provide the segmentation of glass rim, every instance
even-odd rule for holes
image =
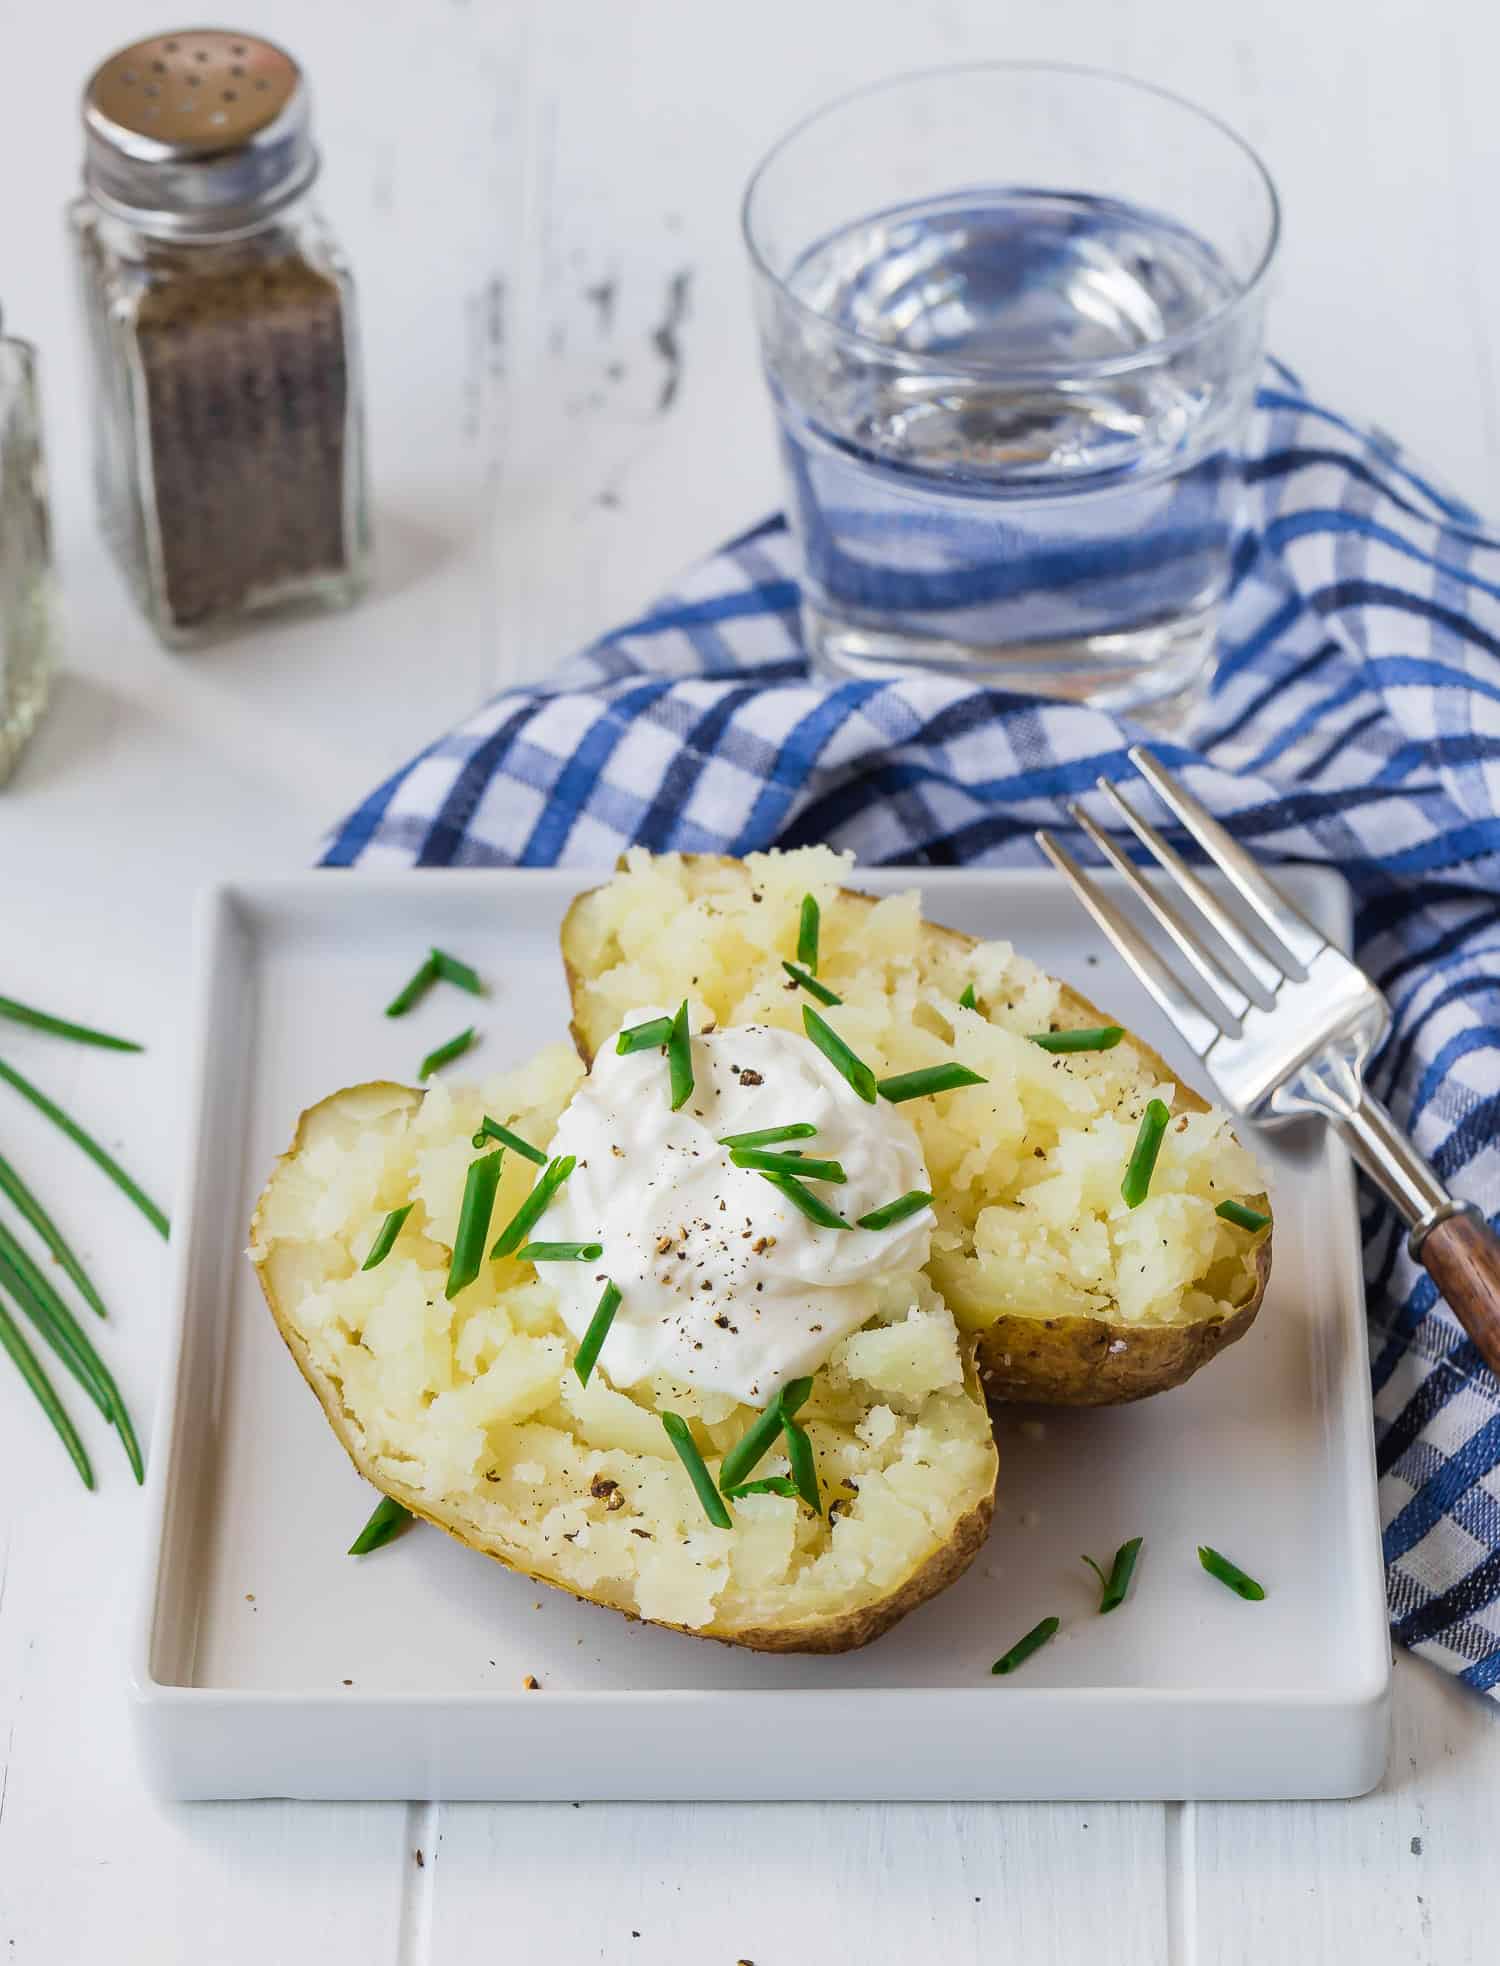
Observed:
[[[754,271],[773,285],[786,304],[844,342],[889,362],[895,355],[912,370],[952,370],[956,365],[974,374],[1081,379],[1113,375],[1156,363],[1203,338],[1259,298],[1275,259],[1282,232],[1281,201],[1269,169],[1251,143],[1221,117],[1177,92],[1113,69],[1027,58],[941,64],[865,82],[823,102],[790,126],[761,157],[751,172],[740,202],[740,231]],[[1227,139],[1249,164],[1267,200],[1266,235],[1254,267],[1241,286],[1190,325],[1128,354],[1088,359],[1002,363],[969,359],[958,365],[949,357],[909,351],[855,329],[842,327],[795,293],[771,264],[755,234],[752,207],[768,173],[795,141],[831,114],[868,98],[915,84],[975,75],[1018,75],[1027,73],[1107,82],[1183,110]]]

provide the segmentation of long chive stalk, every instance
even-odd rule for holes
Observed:
[[[1160,1099],[1154,1098],[1148,1102],[1140,1123],[1137,1138],[1121,1186],[1121,1195],[1129,1208],[1134,1209],[1147,1198],[1159,1151],[1170,1120],[1169,1109]]]
[[[759,1417],[723,1457],[720,1470],[721,1484],[726,1488],[740,1485],[770,1450],[781,1433],[785,1421],[795,1416],[810,1395],[813,1385],[811,1376],[786,1382]]]
[[[24,1336],[4,1308],[0,1306],[0,1346],[6,1350],[57,1432],[87,1488],[92,1489],[95,1484],[92,1470],[82,1441]]]
[[[62,1019],[5,997],[0,997],[0,1016],[35,1029],[83,1044],[123,1052],[139,1053],[145,1048],[141,1044]]]
[[[491,1259],[498,1259],[512,1254],[519,1249],[558,1191],[571,1174],[576,1164],[575,1157],[570,1155],[549,1162],[513,1216],[500,1233],[491,1249]]]
[[[806,1034],[843,1076],[862,1100],[873,1105],[877,1097],[877,1083],[873,1071],[810,1005],[803,1005],[803,1021]]]
[[[733,1528],[733,1523],[698,1449],[687,1422],[674,1412],[663,1412],[660,1417],[664,1428],[686,1470],[708,1518],[715,1526],[725,1529]]]
[[[170,1234],[168,1217],[143,1191],[111,1155],[60,1108],[12,1066],[0,1059],[0,1076],[49,1119],[92,1159],[134,1204],[164,1239]]]
[[[992,1667],[992,1674],[1007,1675],[1015,1670],[1052,1638],[1060,1627],[1060,1619],[1054,1615],[1044,1618],[1010,1648]]]
[[[789,961],[783,961],[782,966],[793,982],[827,1007],[841,1006],[842,999],[807,970]]]
[[[494,1202],[502,1167],[505,1149],[501,1147],[469,1164],[444,1296],[450,1301],[478,1277],[484,1258]]]
[[[88,1354],[74,1339],[66,1324],[50,1315],[46,1301],[5,1253],[0,1253],[0,1287],[32,1324],[107,1421],[113,1420],[110,1398]]]
[[[810,893],[803,897],[800,907],[797,960],[816,976],[819,961],[820,945],[820,909],[816,898]]]
[[[1101,1615],[1111,1612],[1124,1602],[1143,1541],[1143,1537],[1137,1536],[1129,1540],[1117,1550],[1108,1577],[1093,1558],[1086,1556],[1081,1558],[1098,1576],[1102,1591],[1099,1611]]]
[[[476,1150],[483,1147],[487,1139],[492,1139],[512,1149],[534,1164],[540,1166],[546,1166],[548,1156],[506,1126],[502,1125],[486,1115],[482,1121],[479,1131],[473,1136],[472,1143]]]
[[[622,1294],[612,1281],[606,1280],[605,1287],[575,1358],[575,1370],[581,1384],[586,1386],[622,1299]]]
[[[903,1103],[910,1100],[988,1082],[983,1076],[955,1061],[892,1076],[878,1081],[879,1095],[891,1103]]]
[[[0,1155],[0,1187],[39,1236],[84,1299],[101,1319],[107,1316],[104,1304],[83,1266],[41,1203],[12,1166]]]
[[[842,1185],[847,1179],[845,1169],[838,1160],[808,1157],[798,1153],[782,1153],[754,1148],[736,1148],[730,1151],[733,1166],[743,1169],[792,1175],[805,1180],[822,1180]]]

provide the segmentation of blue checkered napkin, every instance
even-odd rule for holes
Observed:
[[[1392,999],[1395,1032],[1376,1065],[1375,1086],[1450,1184],[1495,1214],[1500,1199],[1500,537],[1422,477],[1395,446],[1309,400],[1286,370],[1270,370],[1250,440],[1250,500],[1215,688],[1187,744],[1155,747],[1238,837],[1264,857],[1332,862],[1355,886],[1359,957]],[[389,779],[339,826],[325,865],[608,865],[623,845],[730,852],[827,840],[869,862],[1034,864],[1033,827],[1072,832],[1062,802],[1089,792],[1098,773],[1127,777],[1131,727],[1082,707],[1033,701],[943,678],[827,685],[810,680],[798,636],[794,549],[779,519],[725,546],[640,619],[606,637],[545,682],[503,693]],[[1390,1615],[1395,1636],[1476,1687],[1500,1696],[1500,1389],[1405,1248],[1396,1218],[1365,1190],[1364,1230]]]

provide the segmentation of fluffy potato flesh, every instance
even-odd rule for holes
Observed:
[[[1264,1177],[1221,1115],[1176,1082],[1157,1054],[1130,1036],[1110,1050],[1055,1055],[1030,1042],[1033,1034],[1111,1021],[1002,941],[982,943],[924,922],[915,892],[875,899],[846,890],[851,858],[815,848],[729,860],[630,852],[614,880],[577,901],[563,930],[577,1040],[586,1057],[635,1002],[669,1001],[688,990],[722,1022],[800,1027],[804,997],[781,966],[796,950],[801,897],[811,892],[821,905],[820,978],[843,1002],[823,1014],[880,1076],[960,1059],[987,1082],[907,1104],[931,1177],[939,1220],[927,1273],[964,1329],[979,1336],[982,1371],[993,1396],[1093,1404],[1141,1396],[1178,1382],[1249,1326],[1269,1269],[1269,1230],[1253,1236],[1216,1216],[1217,1203],[1236,1198],[1268,1214]],[[1174,1113],[1145,1202],[1130,1210],[1119,1190],[1146,1103],[1158,1096]],[[978,1008],[957,1001],[971,985]]]
[[[492,1260],[451,1303],[443,1294],[474,1132],[487,1112],[544,1146],[584,1069],[569,1047],[555,1046],[522,1070],[469,1089],[437,1084],[424,1095],[388,1084],[353,1088],[311,1109],[269,1181],[254,1218],[251,1254],[280,1329],[361,1473],[396,1499],[509,1566],[630,1615],[762,1649],[841,1650],[865,1642],[961,1572],[981,1544],[992,1506],[997,1460],[971,1351],[931,1283],[919,1273],[889,1278],[874,1318],[835,1349],[801,1415],[813,1444],[825,1504],[822,1517],[774,1493],[735,1500],[731,1531],[712,1526],[659,1420],[663,1406],[685,1415],[710,1469],[759,1415],[725,1396],[658,1382],[620,1392],[609,1383],[606,1349],[585,1388],[550,1288],[529,1263]],[[535,1170],[507,1153],[492,1220],[502,1225],[525,1195]],[[388,1210],[415,1204],[389,1257],[372,1272],[359,1268]],[[756,1474],[787,1473],[779,1451]]]

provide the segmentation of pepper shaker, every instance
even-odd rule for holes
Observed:
[[[34,352],[28,343],[0,336],[0,784],[7,778],[46,705],[55,661],[55,618],[50,536]]]
[[[194,29],[151,37],[115,53],[96,70],[84,91],[84,191],[69,209],[93,374],[96,497],[106,535],[148,618],[170,646],[204,642],[252,613],[293,604],[347,605],[362,588],[367,552],[362,398],[352,276],[308,194],[318,171],[306,83],[296,62],[278,46],[248,33]]]

